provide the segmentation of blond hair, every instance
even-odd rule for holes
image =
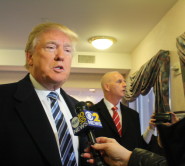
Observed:
[[[55,23],[42,23],[44,24],[40,24],[35,27],[31,32],[28,37],[28,38],[25,49],[25,53],[33,53],[35,47],[38,41],[38,39],[41,34],[51,30],[58,30],[62,32],[69,37],[72,42],[73,49],[75,49],[75,43],[76,43],[78,39],[78,35],[67,27],[61,24]],[[25,67],[28,69],[28,65],[26,61]]]

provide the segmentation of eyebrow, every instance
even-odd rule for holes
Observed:
[[[45,45],[49,44],[53,44],[58,45],[57,42],[53,41],[49,41],[45,43]]]
[[[66,43],[64,43],[63,46],[66,47],[71,47],[72,49],[72,44]]]
[[[123,79],[120,79],[116,80],[116,82],[125,82],[125,80]]]
[[[71,48],[74,52],[74,48],[73,45],[66,42],[63,43],[63,48]],[[52,44],[53,44],[57,46],[57,48],[60,44],[56,41],[48,41],[43,45]]]

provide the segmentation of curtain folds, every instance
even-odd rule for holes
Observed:
[[[127,102],[131,102],[135,100],[140,94],[142,95],[146,95],[150,90],[153,87],[154,92],[155,96],[155,112],[168,112],[170,111],[169,102],[169,84],[170,66],[170,62],[169,51],[161,50],[154,56],[154,57],[142,66],[141,66],[140,70],[132,74],[127,81],[127,88],[126,93],[124,98]]]
[[[182,78],[184,90],[184,96],[185,94],[185,33],[183,33],[183,34],[178,37],[177,36],[176,44],[178,51],[178,53],[180,61],[181,66]]]

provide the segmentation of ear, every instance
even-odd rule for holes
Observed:
[[[109,91],[110,90],[109,85],[110,84],[105,83],[104,86],[105,91]]]
[[[29,52],[27,52],[26,55],[26,61],[28,65],[28,66],[32,66],[33,65],[33,61],[32,54]]]

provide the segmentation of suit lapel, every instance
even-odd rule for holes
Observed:
[[[35,144],[40,150],[42,154],[51,165],[60,166],[61,166],[61,163],[57,145],[53,132],[47,117],[40,101],[34,89],[28,76],[28,74],[23,80],[18,83],[18,87],[17,91],[15,95],[16,101],[16,109],[18,113],[19,114],[23,124],[35,143]]]
[[[75,108],[75,104],[79,102],[75,99],[71,97],[67,94],[65,92],[62,88],[60,91],[60,92],[64,99],[71,113],[72,117],[76,116]]]
[[[127,115],[128,117],[127,112],[127,111],[126,107],[122,104],[120,103],[121,112],[122,116],[122,136],[124,136],[125,132],[126,132],[128,123],[127,122],[128,120]]]
[[[113,120],[105,104],[104,103],[103,98],[99,103],[95,110],[96,111],[100,114],[102,119],[103,119],[113,132],[119,136],[119,135],[116,128]],[[126,107],[122,104],[120,102],[120,106],[122,117],[122,135],[123,137],[127,129],[127,123],[128,125],[127,120],[128,122]]]
[[[98,109],[94,111],[97,111],[100,115],[100,117],[103,118],[101,119],[105,121],[108,126],[109,126],[111,130],[117,134],[118,134],[118,133],[113,120],[103,100],[103,98],[98,105],[99,106],[95,109]]]

